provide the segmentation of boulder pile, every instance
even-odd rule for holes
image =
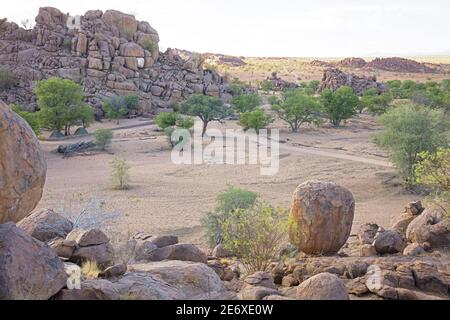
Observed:
[[[387,58],[376,58],[370,62],[366,66],[367,68],[376,69],[394,72],[422,73],[433,73],[437,71],[436,68],[431,67],[424,63],[422,63],[409,59],[397,57],[391,57]]]
[[[102,100],[114,95],[138,95],[140,99],[139,111],[143,113],[154,113],[160,108],[168,108],[175,102],[193,93],[202,93],[219,97],[227,92],[227,88],[223,78],[213,71],[203,69],[198,55],[192,54],[181,57],[175,50],[169,49],[162,55],[159,50],[159,37],[157,31],[147,22],[136,20],[134,16],[113,10],[103,12],[99,10],[88,11],[82,16],[71,16],[51,7],[44,7],[39,9],[34,28],[27,31],[13,22],[9,22],[4,19],[0,20],[0,61],[3,69],[9,70],[18,80],[16,85],[0,93],[0,97],[7,103],[19,103],[29,106],[35,105],[35,98],[32,92],[33,82],[55,76],[70,79],[83,85],[87,102],[96,108],[97,115],[102,116]]]
[[[343,86],[348,86],[352,88],[357,95],[362,95],[367,89],[375,88],[379,94],[386,91],[386,87],[381,83],[377,81],[375,76],[373,77],[358,76],[354,74],[346,73],[336,68],[327,68],[324,72],[318,91],[319,93],[326,89],[334,91]]]

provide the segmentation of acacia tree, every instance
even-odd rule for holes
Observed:
[[[321,94],[321,99],[324,113],[325,113],[332,124],[336,127],[340,126],[341,122],[352,117],[356,114],[356,108],[359,103],[359,99],[354,93],[352,88],[347,86],[342,86],[334,92],[328,89],[324,90]]]
[[[199,117],[203,123],[202,136],[203,138],[205,134],[208,124],[212,121],[220,121],[224,119],[229,113],[223,102],[220,98],[208,96],[200,94],[196,94],[190,96],[185,102],[180,105],[180,111],[185,114],[193,116]]]
[[[236,96],[231,100],[231,104],[235,110],[239,113],[251,112],[252,111],[261,104],[261,100],[260,96],[256,93],[251,93],[247,94],[243,93],[241,94]]]
[[[283,92],[281,98],[268,99],[272,106],[272,110],[276,113],[279,118],[289,124],[293,132],[298,132],[300,127],[304,123],[308,123],[321,124],[321,105],[317,98],[305,94],[300,88],[296,90],[291,90]]]
[[[440,109],[434,110],[427,107],[411,105],[402,105],[389,110],[379,118],[379,122],[384,126],[383,130],[375,138],[375,143],[388,152],[391,160],[398,169],[407,184],[409,184],[414,181],[414,165],[420,160],[419,153],[426,152],[434,153],[438,148],[447,146],[448,142],[446,135],[449,129],[449,120],[444,116],[444,111]]]
[[[86,128],[94,119],[92,108],[86,105],[83,101],[84,96],[82,87],[78,84],[68,79],[63,79],[54,77],[37,82],[34,91],[37,97],[40,110],[39,114],[40,122],[42,126],[50,129],[59,131],[64,130],[66,136],[70,134],[70,126],[82,123]]]

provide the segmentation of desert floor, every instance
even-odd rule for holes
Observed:
[[[91,137],[77,138],[64,141],[41,141],[47,155],[48,167],[47,180],[43,197],[38,207],[52,208],[74,219],[83,208],[87,212],[83,217],[97,220],[125,238],[133,232],[141,231],[153,234],[171,234],[179,236],[181,241],[193,243],[205,248],[206,242],[200,220],[206,212],[214,208],[216,195],[226,188],[228,184],[246,188],[260,193],[262,198],[275,205],[289,206],[291,196],[297,185],[307,180],[313,179],[333,181],[352,190],[356,200],[356,209],[353,232],[364,222],[375,222],[388,228],[393,217],[399,215],[407,202],[420,197],[403,191],[385,154],[373,145],[372,137],[379,129],[373,116],[363,114],[336,129],[325,125],[321,128],[305,127],[298,133],[293,134],[281,123],[275,122],[272,127],[280,129],[280,169],[276,176],[261,176],[258,165],[176,165],[171,162],[171,153],[165,137],[146,119],[123,120],[119,127],[139,125],[135,127],[115,130],[113,143],[107,152],[92,152],[68,158],[64,158],[55,152],[58,144],[92,139]],[[126,158],[130,165],[131,186],[129,190],[114,190],[111,181],[111,162],[116,155]],[[228,121],[223,124],[213,123],[211,128],[237,128],[236,122]],[[114,122],[93,125],[89,130],[93,132],[98,127],[118,127]]]

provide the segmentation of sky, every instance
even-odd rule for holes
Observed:
[[[450,54],[450,1],[446,0],[295,0],[109,0],[78,0],[74,1],[62,0],[15,0],[13,1],[2,1],[0,15],[18,23],[26,19],[34,20],[40,6],[52,6],[72,15],[83,14],[88,10],[97,9],[105,10],[114,9],[135,15],[138,20],[148,21],[158,32],[161,40],[160,47],[164,50],[169,47],[201,52],[212,52],[239,56],[292,57],[345,57],[349,56],[410,55]]]

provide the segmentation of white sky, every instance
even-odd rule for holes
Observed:
[[[113,9],[135,14],[138,20],[148,21],[159,33],[161,40],[160,44],[161,48],[173,47],[201,52],[209,52],[248,56],[299,56],[320,57],[388,55],[410,55],[450,53],[450,0],[274,0],[85,0],[15,0],[13,1],[2,1],[0,15],[18,23],[26,18],[34,20],[40,6],[52,6],[72,15],[81,14],[91,9]]]

